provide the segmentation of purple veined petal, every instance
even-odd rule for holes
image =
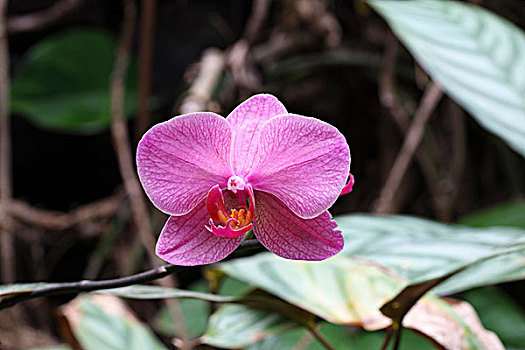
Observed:
[[[335,229],[338,225],[333,221],[329,212],[325,211],[315,218],[305,219],[296,216],[286,205],[273,195],[262,192],[256,192],[257,204],[257,211],[254,223],[254,233],[261,243],[268,249],[277,255],[287,259],[302,260],[323,260],[336,254],[345,246],[341,231]]]
[[[334,127],[317,119],[289,114],[273,118],[265,124],[261,133],[259,144],[259,154],[260,160],[257,166],[246,179],[256,190],[263,191],[273,194],[288,206],[294,213],[303,218],[312,218],[318,216],[333,204],[341,192],[349,173],[350,163],[350,152],[344,136]]]
[[[208,223],[209,217],[203,200],[190,212],[182,216],[171,216],[166,223],[157,242],[156,251],[157,255],[164,260],[172,264],[177,265],[189,266],[200,265],[216,262],[226,257],[238,247],[243,239],[243,235],[233,239],[225,238],[220,238],[213,234],[205,227]]]
[[[258,94],[246,100],[233,110],[227,118],[232,128],[232,158],[231,156],[232,167],[236,175],[243,176],[247,175],[256,163],[257,155],[257,148],[261,128],[268,120],[275,116],[287,113],[283,104],[274,96],[267,94]]]
[[[166,213],[173,215],[182,215],[187,213],[205,198],[210,188],[217,184],[225,188],[228,178],[232,175],[229,162],[231,143],[231,129],[228,122],[220,116],[212,113],[192,113],[179,116],[151,128],[143,137],[138,146],[137,153],[137,165],[139,177],[146,192],[153,204]]]

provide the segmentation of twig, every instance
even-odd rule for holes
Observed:
[[[305,332],[299,339],[295,346],[294,346],[293,350],[304,350],[310,347],[311,344],[314,339],[314,337],[311,332]]]
[[[139,237],[153,266],[159,266],[162,262],[154,253],[155,242],[144,194],[141,187],[135,171],[126,122],[124,116],[125,79],[129,64],[130,51],[132,43],[137,11],[134,0],[124,0],[124,13],[122,25],[120,42],[117,52],[111,79],[111,105],[113,120],[111,130],[120,170],[125,189],[129,197],[134,222],[137,228]],[[181,308],[176,300],[171,300],[166,302],[176,327],[182,338],[187,339]],[[173,281],[166,281],[160,284],[169,287],[174,287]]]
[[[391,327],[389,327],[386,334],[382,344],[380,348],[380,350],[386,350],[389,344],[393,334],[393,328]]]
[[[452,126],[452,158],[449,166],[449,170],[444,182],[446,189],[446,199],[442,205],[442,216],[445,221],[450,221],[452,217],[452,213],[453,205],[459,192],[460,182],[465,169],[466,148],[465,131],[465,121],[462,109],[452,100],[448,98],[447,103],[447,115],[450,117]]]
[[[56,2],[48,8],[44,10],[35,13],[8,18],[6,26],[7,30],[10,34],[14,33],[35,31],[45,27],[55,22],[72,11],[80,5],[83,0],[62,0]]]
[[[442,91],[436,83],[430,82],[427,86],[417,110],[402,147],[396,159],[386,182],[381,191],[375,211],[377,213],[388,213],[392,212],[393,208],[394,197],[397,191],[423,136],[426,124],[437,105],[443,95]]]
[[[252,45],[260,31],[268,14],[271,1],[267,0],[255,0],[252,4],[252,8],[250,16],[247,22],[246,28],[242,38],[239,40],[227,50],[226,61],[232,78],[235,83],[240,89],[244,90],[241,95],[247,94],[257,90],[261,84],[261,79],[253,64],[253,60],[249,56]]]
[[[144,272],[129,276],[120,278],[97,281],[92,281],[86,280],[75,282],[55,283],[51,286],[39,289],[32,292],[17,294],[5,297],[0,300],[0,310],[13,306],[21,302],[35,298],[53,295],[68,294],[105,289],[123,287],[148,282],[159,279],[181,270],[182,266],[167,264]],[[241,243],[240,247],[234,252],[235,255],[240,254],[252,249],[256,246],[261,246],[256,240],[252,240]]]
[[[268,14],[271,2],[271,0],[254,0],[252,4],[252,11],[245,30],[243,37],[249,44],[253,43],[253,42],[259,33],[261,29]]]
[[[398,350],[400,345],[401,336],[403,328],[404,327],[400,324],[396,330],[394,331],[396,332],[395,337],[394,344],[392,350]]]
[[[208,105],[212,99],[212,95],[224,70],[225,63],[224,54],[220,50],[213,48],[207,48],[204,52],[199,65],[199,70],[188,91],[187,95],[183,100],[180,106],[179,110],[182,114],[199,111],[208,110]]]
[[[59,283],[49,287],[36,290],[32,292],[14,295],[0,300],[0,310],[7,308],[24,301],[40,297],[64,294],[68,294],[121,287],[152,281],[161,278],[178,271],[182,267],[168,264],[134,275],[121,278],[98,281],[92,281],[86,280],[75,282],[63,283]]]
[[[328,350],[336,350],[320,332],[318,328],[315,324],[313,324],[306,328],[308,328],[308,329],[315,338]]]
[[[15,218],[23,222],[46,229],[55,230],[64,230],[85,222],[101,218],[109,217],[115,214],[122,205],[124,198],[123,193],[118,193],[113,196],[84,205],[65,213],[57,211],[42,209],[31,206],[27,202],[13,199],[6,210]]]
[[[319,35],[323,37],[325,44],[329,47],[333,48],[340,45],[342,33],[341,27],[335,16],[327,9],[329,1],[317,0],[300,0],[293,2],[296,11],[302,21],[309,26],[311,26]]]
[[[157,0],[142,0],[140,27],[138,70],[139,107],[136,119],[136,138],[138,138],[148,129],[150,122],[150,101],[152,81],[152,63],[154,46],[155,16]]]
[[[118,49],[111,79],[111,106],[113,118],[111,129],[114,145],[117,155],[119,166],[125,189],[129,197],[134,221],[141,239],[153,265],[157,267],[159,260],[153,253],[155,243],[146,204],[142,190],[134,170],[134,164],[129,140],[127,126],[124,117],[124,100],[125,86],[124,82],[129,62],[129,54],[132,43],[136,13],[135,3],[131,0],[125,0],[121,39]]]
[[[7,6],[7,0],[0,0],[0,222],[4,223],[0,228],[0,232],[1,258],[0,256],[2,279],[6,284],[15,281],[15,261],[13,229],[13,222],[7,208],[12,196],[11,188],[12,182],[11,175],[11,145],[10,132],[9,99],[10,92],[9,81],[9,61],[7,36],[5,24],[5,17]]]
[[[402,105],[396,92],[395,73],[396,64],[399,48],[399,42],[390,31],[385,40],[385,53],[383,67],[379,81],[379,92],[381,104],[389,110],[390,114],[400,130],[406,135],[410,122],[409,112]],[[442,216],[442,197],[440,185],[441,182],[437,174],[437,170],[433,164],[428,151],[425,147],[419,147],[416,152],[416,158],[426,181],[426,184],[431,194],[437,217],[442,220],[446,219]]]

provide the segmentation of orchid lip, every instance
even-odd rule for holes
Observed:
[[[209,226],[205,226],[207,230],[219,237],[228,238],[235,238],[247,232],[252,229],[252,222],[255,216],[255,206],[253,190],[250,184],[246,185],[241,178],[243,190],[237,188],[236,191],[230,190],[234,193],[237,200],[237,208],[233,208],[228,211],[225,205],[223,193],[218,184],[211,188],[206,199],[206,207],[209,217]],[[249,198],[249,204],[246,202]]]
[[[231,222],[238,224],[238,220],[231,218],[228,220],[225,226],[216,226],[210,217],[209,224],[211,226],[205,226],[207,230],[208,230],[215,235],[219,237],[228,238],[235,238],[251,230],[253,225],[251,223],[246,226],[242,227],[238,229],[232,228]]]

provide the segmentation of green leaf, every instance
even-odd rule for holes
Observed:
[[[210,312],[210,304],[205,301],[194,299],[180,299],[179,303],[187,333],[192,339],[200,336],[205,332]],[[175,326],[167,307],[163,306],[155,317],[155,324],[158,331],[164,335],[171,337],[175,337]],[[207,290],[205,281],[202,280],[189,287],[189,290],[201,292],[205,292]]]
[[[240,305],[235,305],[222,305],[211,317],[207,329],[202,339],[203,343],[214,346],[228,348],[241,348],[274,334],[278,334],[290,329],[299,326],[296,322],[290,320],[281,315],[260,310],[257,310]]]
[[[506,20],[480,7],[457,1],[439,0],[417,0],[403,1],[381,0],[369,0],[368,2],[387,22],[398,37],[433,79],[483,126],[500,137],[517,152],[525,157],[525,35],[520,29]]]
[[[90,29],[77,29],[49,37],[38,43],[30,50],[24,62],[15,73],[12,87],[11,104],[12,112],[26,117],[37,126],[53,131],[69,133],[95,133],[107,129],[111,123],[110,102],[110,80],[116,48],[116,40],[110,35],[102,31]],[[132,114],[136,108],[134,68],[130,66],[125,105],[126,114]]]
[[[403,279],[393,277],[388,271],[369,264],[357,262],[349,258],[339,259],[335,258],[319,262],[309,262],[286,260],[269,253],[264,253],[248,258],[236,259],[229,262],[216,265],[216,268],[224,272],[231,277],[241,280],[275,295],[330,322],[341,324],[361,326],[370,329],[383,328],[386,319],[379,311],[379,307],[401,290],[406,283]]]
[[[203,334],[206,329],[210,312],[210,304],[206,301],[195,299],[180,299],[179,302],[184,318],[187,331],[190,337],[197,337]],[[247,284],[231,278],[225,278],[221,284],[219,290],[220,295],[240,297],[252,288]],[[167,336],[174,337],[174,324],[165,305],[157,314],[155,323],[159,332]],[[202,280],[190,286],[189,291],[205,292],[207,289],[206,282]]]
[[[476,227],[499,226],[504,226],[515,227],[525,229],[525,200],[518,200],[511,202],[497,205],[466,216],[460,219],[459,223],[463,225]]]
[[[495,287],[486,287],[469,291],[462,294],[462,298],[470,303],[480,314],[480,318],[483,324],[486,328],[495,332],[506,346],[516,348],[525,349],[525,313],[521,307],[511,298],[499,289]]]
[[[321,332],[326,339],[337,349],[361,350],[364,349],[380,349],[385,337],[385,332],[380,331],[376,332],[364,332],[353,329],[324,322],[321,325]],[[293,349],[304,337],[308,337],[308,331],[303,329],[295,329],[276,336],[269,337],[262,341],[248,347],[246,350],[263,350],[286,349]],[[437,348],[425,338],[413,332],[404,332],[399,350],[434,350]],[[324,347],[314,340],[306,350],[325,350]]]
[[[219,303],[230,302],[235,302],[239,298],[228,296],[224,296],[207,293],[172,288],[150,285],[131,285],[129,286],[95,291],[95,293],[108,294],[126,298],[139,299],[155,299],[178,298],[187,298]]]
[[[123,350],[140,350],[144,349],[159,350],[166,350],[166,348],[153,334],[150,330],[135,318],[123,303],[118,298],[108,295],[81,295],[61,309],[62,314],[67,321],[75,337],[85,350],[98,350],[102,349]]]
[[[348,256],[356,256],[375,261],[394,270],[414,283],[443,277],[456,270],[469,267],[465,270],[437,287],[434,291],[440,294],[449,294],[480,286],[525,278],[525,251],[520,251],[486,260],[478,264],[478,260],[506,248],[519,247],[525,234],[525,230],[505,227],[473,228],[456,225],[447,225],[423,219],[406,216],[377,216],[362,214],[354,214],[335,217],[345,238],[345,247],[342,254]]]
[[[10,296],[17,294],[23,294],[50,287],[54,287],[59,285],[59,283],[54,283],[36,282],[34,283],[24,283],[12,284],[0,285],[0,297]]]
[[[55,345],[57,346],[52,346],[36,347],[28,349],[25,350],[72,350],[72,348],[70,346],[66,345]]]
[[[369,330],[383,329],[391,325],[391,321],[377,310],[386,300],[390,300],[407,283],[404,279],[389,272],[383,267],[344,257],[337,257],[318,262],[292,261],[279,258],[272,254],[264,253],[252,257],[233,260],[226,263],[218,264],[216,268],[228,275],[251,284],[277,296],[330,322],[338,324],[361,326]],[[404,326],[425,334],[446,347],[452,344],[454,349],[493,349],[489,346],[484,346],[482,338],[486,332],[474,328],[475,323],[464,321],[452,307],[431,294],[427,294],[412,310],[403,322]],[[443,337],[443,328],[451,337]],[[491,340],[495,345],[499,342],[496,338]]]

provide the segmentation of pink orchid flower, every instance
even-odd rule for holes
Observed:
[[[148,196],[155,206],[170,216],[161,233],[155,250],[162,259],[177,265],[196,265],[212,263],[223,259],[239,246],[246,232],[252,229],[256,237],[267,249],[284,258],[299,260],[322,260],[339,252],[345,244],[341,233],[327,210],[342,192],[349,191],[345,183],[349,175],[350,151],[344,137],[335,127],[316,119],[288,113],[283,105],[272,95],[260,94],[252,97],[241,104],[226,118],[207,112],[184,114],[152,127],[143,137],[138,146],[137,163],[139,177]]]

